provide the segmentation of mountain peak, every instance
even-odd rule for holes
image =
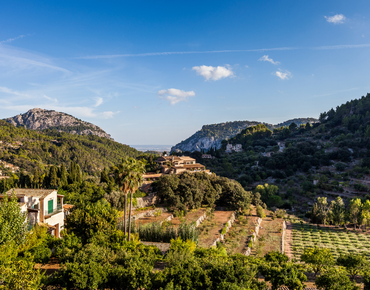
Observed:
[[[60,132],[64,132],[81,135],[96,135],[100,137],[104,137],[112,140],[111,136],[99,127],[91,123],[83,121],[63,112],[59,112],[52,110],[43,109],[39,108],[33,108],[23,114],[18,115],[4,120],[17,127],[22,126],[34,130],[56,129]]]

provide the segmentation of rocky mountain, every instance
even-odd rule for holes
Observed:
[[[95,125],[88,122],[83,121],[72,116],[68,114],[51,110],[47,110],[38,108],[34,108],[26,112],[27,113],[17,115],[17,116],[5,119],[9,123],[17,127],[25,127],[29,129],[41,131],[47,129],[55,129],[60,132],[64,132],[81,135],[94,135],[107,138],[113,140],[110,135],[103,130],[99,127]]]
[[[312,118],[295,118],[275,125],[253,121],[238,121],[214,124],[208,125],[204,125],[201,130],[198,131],[194,134],[185,140],[177,144],[171,148],[171,152],[174,151],[188,151],[192,152],[197,151],[206,151],[212,148],[217,149],[221,149],[221,142],[224,140],[230,139],[238,134],[244,129],[248,127],[253,126],[260,124],[263,124],[271,130],[279,127],[288,126],[293,122],[297,124],[298,126],[302,124],[319,122],[319,120]]]

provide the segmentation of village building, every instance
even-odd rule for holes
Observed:
[[[233,151],[236,152],[241,152],[243,151],[242,146],[243,145],[239,144],[233,145],[228,143],[226,146],[225,154],[226,153],[232,153]]]
[[[202,154],[202,159],[214,159],[215,157],[209,154]]]
[[[4,198],[5,194],[9,197],[15,194],[22,212],[27,213],[27,221],[30,227],[37,224],[42,224],[47,226],[50,233],[56,237],[60,237],[61,230],[64,229],[64,222],[65,216],[63,204],[63,195],[57,194],[57,190],[49,189],[24,189],[14,188],[5,193],[0,195],[0,199]]]
[[[147,172],[143,177],[144,181],[154,181],[159,179],[162,175],[169,174],[180,174],[184,172],[205,172],[210,173],[210,171],[205,169],[204,165],[197,163],[195,159],[188,156],[160,156],[155,162],[159,165],[160,173],[153,173]]]

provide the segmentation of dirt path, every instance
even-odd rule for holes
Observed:
[[[286,225],[285,242],[285,253],[291,260],[294,256],[293,257],[292,247],[292,242],[293,242],[292,238],[292,234],[293,226],[291,222],[290,221],[286,221]]]

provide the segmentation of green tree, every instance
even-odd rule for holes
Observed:
[[[113,208],[110,205],[107,201],[103,200],[95,203],[89,204],[82,206],[76,207],[67,217],[65,226],[67,230],[73,232],[77,236],[81,238],[83,242],[85,242],[96,234],[99,233],[111,234],[112,232],[116,230],[117,224],[117,220],[118,212]]]
[[[334,259],[330,250],[331,249],[325,248],[321,248],[316,247],[312,248],[305,248],[303,253],[301,256],[301,261],[305,262],[305,263],[309,264],[316,276],[320,273],[322,273],[324,269],[334,264]]]
[[[353,198],[355,199],[351,199],[349,203],[348,213],[350,222],[354,224],[355,230],[357,225],[361,226],[362,220],[361,212],[362,204],[361,199],[357,198]]]
[[[351,253],[350,254],[342,255],[337,259],[337,265],[345,267],[350,276],[350,277],[353,281],[356,275],[360,275],[362,274],[364,270],[368,269],[369,265],[369,263],[365,257],[364,255]]]
[[[124,218],[124,233],[126,234],[127,230],[126,221],[127,197],[127,193],[131,193],[130,197],[129,220],[129,224],[128,237],[130,240],[131,225],[131,221],[132,199],[133,195],[141,184],[143,180],[142,176],[145,172],[145,162],[137,160],[133,158],[129,158],[121,161],[123,162],[116,166],[116,169],[114,173],[116,182],[119,186],[121,191],[125,193]]]
[[[359,290],[360,288],[350,281],[349,277],[348,277],[346,272],[340,268],[330,268],[330,269],[321,275],[316,278],[315,283],[318,289],[323,290]]]
[[[21,212],[21,209],[17,201],[17,196],[13,195],[9,198],[6,194],[0,202],[0,245],[13,241],[17,244],[20,244],[24,242],[27,231],[26,213]]]
[[[345,218],[345,205],[341,197],[338,196],[336,199],[331,202],[330,218],[333,223],[338,226],[339,225],[340,225],[344,222]]]
[[[295,264],[291,262],[283,263],[280,264],[275,262],[270,263],[266,263],[261,266],[260,269],[261,274],[265,277],[265,281],[269,281],[271,284],[273,290],[279,289],[281,286],[285,286],[291,289],[301,290],[306,286],[302,283],[307,281],[307,277],[303,274],[303,268],[299,265]]]
[[[266,215],[263,208],[261,208],[263,207],[259,205],[256,207],[257,211],[257,216],[261,218],[265,218],[266,216]]]

